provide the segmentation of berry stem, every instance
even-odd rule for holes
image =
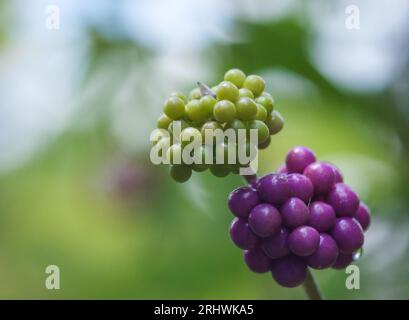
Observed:
[[[304,289],[307,296],[310,300],[323,300],[315,280],[309,268],[307,270],[307,275],[305,280],[303,284]]]
[[[253,174],[254,175],[244,175],[243,177],[246,181],[248,184],[252,184],[257,178],[257,175]]]
[[[311,272],[309,268],[307,268],[307,273],[306,278],[303,284],[304,289],[307,296],[310,300],[323,300],[323,299],[317,285],[312,273]],[[253,175],[244,175],[243,177],[248,184],[252,183],[257,179],[257,175],[255,174]]]

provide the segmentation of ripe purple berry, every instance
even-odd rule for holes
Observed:
[[[360,224],[363,230],[366,231],[369,226],[371,218],[370,214],[370,210],[367,205],[362,202],[361,202],[354,216],[354,217]]]
[[[289,247],[288,249],[287,241],[289,233],[286,228],[282,228],[279,233],[275,235],[268,238],[263,239],[262,246],[263,249],[266,255],[273,259],[275,259],[283,257],[289,254],[290,252]]]
[[[309,214],[309,218],[308,225],[313,227],[320,232],[325,232],[330,230],[334,225],[336,220],[336,216],[335,212],[331,206],[324,202],[319,201],[315,201],[310,204],[309,209],[310,213]]]
[[[260,247],[256,247],[256,248],[244,251],[244,259],[246,264],[250,270],[256,273],[264,273],[269,271],[271,267],[271,262],[270,258],[268,258]]]
[[[331,233],[337,244],[341,253],[351,253],[361,248],[364,242],[364,237],[362,228],[358,221],[353,218],[345,217],[337,219],[337,220],[333,229]]]
[[[339,168],[333,164],[329,163],[329,164],[333,169],[335,177],[335,183],[343,182],[343,176]]]
[[[282,286],[290,288],[298,286],[302,284],[305,280],[307,271],[307,267],[304,261],[298,257],[292,255],[288,256],[274,261],[273,260],[271,268],[273,278]]]
[[[338,256],[339,252],[337,245],[334,239],[330,235],[322,233],[320,236],[320,240],[318,248],[312,255],[307,258],[307,264],[311,267],[315,269],[322,269],[331,267],[335,262]]]
[[[242,219],[236,218],[232,222],[230,228],[230,236],[232,240],[236,246],[242,249],[250,249],[255,248],[258,242],[257,236],[253,233],[248,225],[247,221]]]
[[[336,212],[338,216],[346,216],[353,217],[358,208],[359,204],[359,199],[356,193],[347,185],[343,183],[336,183],[332,188],[327,198],[327,202],[333,207]]]
[[[316,161],[316,158],[314,153],[308,148],[300,146],[297,146],[288,152],[286,159],[286,166],[289,173],[302,173],[307,166],[312,163]]]
[[[307,206],[303,201],[298,198],[292,198],[288,199],[281,208],[281,212],[283,221],[283,223],[286,227],[293,228],[303,225],[307,224],[309,217],[309,210]]]
[[[288,238],[288,244],[289,248],[292,252],[298,256],[308,256],[313,254],[318,248],[320,239],[319,234],[317,230],[309,226],[300,226],[291,232]]]
[[[281,227],[281,217],[279,212],[276,208],[269,204],[259,204],[251,211],[248,220],[249,225],[253,232],[257,235],[261,237],[268,237],[274,235],[278,233]]]
[[[258,192],[261,199],[265,202],[275,205],[280,205],[286,201],[290,196],[290,191],[286,174],[269,174],[259,179],[258,188]]]
[[[327,194],[335,182],[335,176],[333,168],[329,164],[322,162],[315,162],[306,167],[304,171],[304,175],[308,177],[311,181],[313,185],[314,189],[314,194],[318,195],[323,194]]]
[[[253,189],[249,187],[241,187],[231,192],[229,196],[228,203],[229,208],[234,215],[241,218],[247,218],[250,212],[259,202],[259,198],[257,192]]]
[[[335,262],[332,266],[333,269],[343,269],[345,268],[353,262],[353,257],[354,253],[345,254],[340,252]]]
[[[311,181],[305,176],[301,174],[295,173],[288,175],[288,182],[290,190],[290,194],[292,197],[296,197],[301,199],[302,200],[307,204],[310,200],[313,194],[313,185]]]

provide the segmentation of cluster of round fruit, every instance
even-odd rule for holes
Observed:
[[[237,133],[240,128],[248,132],[252,129],[257,129],[257,145],[247,145],[245,149],[264,149],[270,144],[270,136],[279,132],[282,128],[284,123],[281,114],[275,110],[273,97],[265,91],[265,82],[263,78],[257,75],[246,76],[240,69],[231,69],[224,74],[224,81],[210,89],[200,83],[198,88],[193,89],[190,93],[188,98],[181,93],[172,93],[165,102],[163,109],[164,113],[160,116],[157,122],[157,128],[167,130],[170,136],[158,140],[157,144],[167,145],[169,146],[165,155],[171,164],[170,171],[171,176],[178,182],[188,181],[192,173],[192,169],[199,172],[209,169],[215,176],[223,177],[232,172],[237,172],[239,166],[245,166],[249,164],[208,164],[198,163],[189,164],[185,162],[175,163],[174,159],[181,154],[186,144],[196,139],[202,141],[203,148],[199,152],[205,154],[208,144],[205,140],[205,132],[213,133],[216,129],[225,130],[231,128]],[[177,122],[180,126],[181,130],[179,137],[175,137],[173,133]],[[229,149],[227,145],[222,148]],[[206,158],[205,155],[198,158]]]
[[[343,178],[338,168],[331,164],[317,161],[313,151],[304,147],[295,147],[288,153],[285,164],[276,173],[265,175],[248,186],[236,189],[229,196],[228,205],[235,217],[230,228],[230,236],[234,243],[244,251],[244,259],[250,270],[259,273],[271,271],[274,279],[283,287],[294,287],[303,283],[306,277],[308,267],[319,269],[329,268],[342,269],[349,265],[364,243],[364,231],[368,228],[370,221],[370,212],[367,206],[359,200],[358,195],[347,185],[343,183]]]

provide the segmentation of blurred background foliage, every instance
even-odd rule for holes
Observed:
[[[348,30],[345,26],[347,1],[232,1],[145,0],[133,1],[54,1],[60,11],[60,29],[51,31],[45,27],[47,1],[12,1],[0,0],[0,184],[0,298],[103,298],[304,299],[302,289],[282,289],[269,276],[249,273],[242,261],[242,253],[229,241],[228,230],[232,216],[227,210],[226,199],[229,192],[243,183],[237,175],[219,179],[207,173],[197,174],[186,184],[178,185],[169,178],[166,167],[151,165],[149,158],[149,136],[168,92],[179,90],[188,92],[199,79],[214,86],[228,68],[239,67],[247,73],[257,73],[265,77],[268,90],[274,94],[277,108],[286,119],[285,128],[260,155],[260,174],[273,171],[282,163],[287,151],[295,145],[305,145],[314,149],[320,158],[334,162],[343,170],[346,180],[373,209],[373,223],[366,237],[364,256],[357,263],[361,270],[361,290],[350,291],[345,288],[345,272],[332,270],[315,272],[326,298],[356,299],[409,298],[408,252],[409,240],[409,171],[408,167],[409,121],[409,54],[409,4],[405,1],[356,1],[360,14],[361,30]],[[44,287],[46,265],[57,264],[61,271],[61,290],[51,291]]]

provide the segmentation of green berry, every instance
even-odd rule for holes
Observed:
[[[173,92],[170,94],[170,98],[171,97],[175,96],[178,97],[186,104],[188,101],[187,97],[182,93],[180,92]]]
[[[197,99],[198,101],[201,97],[201,92],[199,88],[195,88],[191,90],[189,94],[189,100]]]
[[[270,145],[271,141],[271,136],[269,136],[266,141],[263,142],[258,145],[258,148],[261,150],[265,149]]]
[[[206,95],[200,99],[200,103],[202,110],[204,110],[205,113],[207,118],[211,117],[213,114],[214,105],[216,104],[217,100],[213,97],[209,95]]]
[[[270,134],[269,131],[269,129],[265,123],[259,120],[254,120],[249,123],[249,129],[256,129],[258,133],[258,144],[259,144],[267,140]]]
[[[157,123],[157,128],[163,129],[167,130],[169,126],[169,125],[172,121],[173,120],[164,114],[163,114],[158,118]]]
[[[228,81],[222,81],[217,87],[216,92],[215,92],[218,99],[219,100],[228,100],[234,102],[236,102],[239,97],[239,91],[237,87],[232,83]]]
[[[185,110],[185,106],[183,100],[178,97],[174,96],[168,98],[165,103],[164,106],[164,113],[170,118],[174,120],[176,120],[181,119],[184,115]]]
[[[241,98],[240,98],[236,104],[237,115],[239,119],[247,121],[252,119],[256,116],[257,110],[257,106],[253,99],[245,97]]]
[[[265,121],[267,117],[267,112],[265,107],[259,103],[257,103],[257,111],[256,115],[254,119],[256,120]]]
[[[246,76],[245,76],[244,72],[239,69],[235,68],[236,69],[231,69],[226,72],[224,76],[224,80],[233,83],[236,87],[240,88],[243,84]]]
[[[260,96],[256,98],[256,102],[264,106],[268,114],[269,114],[273,111],[274,107],[274,101],[272,97],[269,93],[265,92],[263,92]]]
[[[228,123],[225,127],[225,129],[226,129],[230,128],[235,130],[236,134],[236,140],[238,136],[238,130],[241,129],[245,130],[247,129],[246,124],[242,121],[238,119],[234,119],[234,120]]]
[[[189,101],[185,108],[185,110],[187,117],[191,120],[195,122],[204,122],[208,116],[206,110],[202,108],[200,101],[196,99],[194,99]]]
[[[174,128],[176,125],[176,123],[180,123],[180,131],[181,131],[186,128],[190,126],[189,125],[185,120],[175,120],[170,123],[168,127],[168,130],[170,134],[173,134]]]
[[[247,76],[244,82],[243,87],[249,89],[253,93],[255,97],[257,97],[264,91],[265,87],[265,83],[264,79],[259,76],[255,75],[251,75]]]
[[[284,120],[281,114],[276,110],[274,110],[267,118],[265,121],[265,123],[267,126],[269,130],[270,134],[273,134],[271,135],[278,133],[283,128],[284,124]]]
[[[168,160],[170,164],[181,164],[182,162],[182,146],[179,144],[174,144],[168,148],[166,155],[167,159]]]
[[[232,121],[236,116],[236,108],[233,102],[232,102],[228,100],[221,100],[215,104],[213,114],[215,119],[218,121],[223,123]]]
[[[254,95],[253,94],[249,89],[245,88],[240,88],[239,91],[239,95],[240,99],[242,97],[247,97],[253,99],[254,99]]]
[[[183,147],[187,145],[192,142],[200,141],[200,145],[202,142],[202,136],[199,130],[195,128],[191,127],[189,127],[184,129],[183,129],[180,136],[180,142],[182,146]]]
[[[214,176],[219,177],[223,177],[227,176],[230,172],[230,170],[227,166],[219,164],[215,164],[210,167],[210,171]]]
[[[201,133],[203,138],[203,142],[208,144],[215,143],[214,131],[217,129],[223,130],[221,124],[216,121],[211,121],[204,123],[202,127],[201,128]],[[206,134],[208,134],[214,138],[206,142]]]
[[[170,174],[172,178],[176,181],[181,183],[186,182],[190,178],[192,174],[192,170],[190,167],[183,165],[174,165],[170,166]]]

